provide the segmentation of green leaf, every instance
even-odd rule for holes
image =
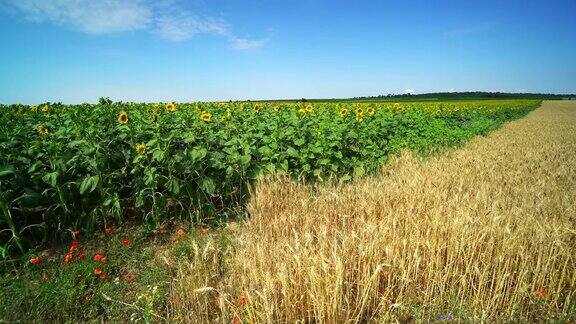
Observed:
[[[354,176],[357,177],[362,177],[365,173],[365,171],[363,167],[361,166],[356,166],[358,167],[354,167]]]
[[[57,183],[58,172],[56,171],[54,172],[48,173],[43,176],[42,179],[42,180],[48,184],[53,187],[55,187]]]
[[[89,193],[93,192],[96,188],[99,182],[99,176],[90,176],[88,177],[87,177],[81,182],[79,190],[82,195],[87,192]]]
[[[251,160],[251,155],[242,155],[241,157],[240,155],[240,160],[239,160],[241,165],[243,166],[247,166]]]
[[[157,142],[157,139],[153,139],[149,140],[146,144],[146,147],[149,148],[151,148],[155,146]]]
[[[0,167],[0,177],[1,177],[15,173],[14,172],[14,168],[11,166],[8,166],[4,167]]]
[[[214,193],[216,188],[214,182],[211,178],[205,178],[202,183],[202,187],[205,192],[210,195]]]
[[[345,175],[341,177],[340,178],[340,182],[345,182],[350,180],[353,178],[348,174]]]
[[[180,185],[177,179],[170,179],[167,183],[167,187],[170,192],[175,195],[178,195],[180,191]]]
[[[164,154],[165,152],[161,150],[157,149],[159,150],[154,150],[153,155],[153,159],[157,161],[157,162],[161,162],[164,158],[165,154]]]
[[[192,158],[193,162],[196,162],[201,160],[205,158],[208,152],[206,148],[201,147],[199,148],[195,148],[190,151],[190,157]]]
[[[28,173],[32,173],[36,171],[42,164],[42,162],[41,161],[37,161],[31,165],[28,170]]]
[[[146,186],[150,186],[150,185],[155,183],[156,172],[156,168],[152,167],[147,167],[144,172],[144,182]]]
[[[41,195],[35,192],[30,191],[26,191],[23,195],[19,197],[20,206],[24,208],[33,208],[38,207],[41,201]]]
[[[287,154],[290,156],[294,157],[298,157],[298,153],[294,148],[290,147],[287,150]]]

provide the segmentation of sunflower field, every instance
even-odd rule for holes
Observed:
[[[98,104],[65,105],[48,103],[35,106],[20,105],[0,106],[0,256],[22,252],[42,242],[67,237],[72,229],[94,230],[98,226],[130,220],[145,222],[153,226],[168,218],[188,219],[197,223],[207,223],[226,219],[242,206],[248,194],[251,180],[264,173],[281,172],[310,181],[329,179],[347,181],[379,169],[391,155],[405,149],[421,152],[458,144],[476,135],[484,135],[509,120],[523,116],[541,103],[535,100],[499,100],[432,102],[359,102],[295,103],[291,102],[169,103],[148,104],[116,102],[101,98]]]

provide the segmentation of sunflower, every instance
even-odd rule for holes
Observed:
[[[148,119],[149,121],[149,122],[153,123],[157,121],[157,117],[159,117],[154,113],[150,115]]]
[[[166,110],[170,112],[174,112],[176,109],[176,107],[174,103],[171,102],[166,105]]]
[[[32,105],[30,110],[32,111],[30,112],[37,112],[38,108],[37,106],[33,105]]]
[[[348,114],[348,110],[345,108],[343,108],[341,109],[339,114],[341,118],[343,118],[347,116]]]
[[[275,112],[279,112],[280,110],[280,106],[279,105],[275,105],[277,106],[273,106],[275,107],[273,108]]]
[[[372,107],[368,107],[366,111],[369,115],[374,115],[375,111],[376,110]]]
[[[308,104],[305,109],[307,111],[305,112],[311,113],[313,110],[313,106],[310,104]]]
[[[200,120],[204,121],[205,122],[210,123],[212,119],[212,115],[209,113],[205,111],[200,114]]]
[[[355,110],[356,115],[363,115],[363,111],[362,107],[357,107]]]
[[[261,108],[262,107],[258,104],[257,104],[253,107],[253,111],[256,112],[260,112]]]
[[[37,129],[38,129],[39,134],[43,136],[47,134],[48,134],[48,130],[47,127],[43,126],[44,125],[39,125]]]
[[[363,119],[363,115],[361,114],[356,114],[356,117],[355,118],[357,122],[361,122]]]
[[[140,143],[136,145],[135,149],[137,154],[142,155],[146,153],[146,145],[144,143]]]
[[[301,107],[298,111],[299,114],[304,115],[306,114],[306,109],[302,108]]]
[[[128,122],[128,114],[124,111],[123,111],[119,114],[118,118],[118,122],[121,124],[127,124]]]
[[[48,112],[49,110],[49,106],[47,105],[43,105],[41,109],[42,112]]]

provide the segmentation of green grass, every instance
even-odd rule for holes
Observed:
[[[81,243],[73,261],[65,264],[64,256],[68,251],[68,247],[59,247],[43,252],[31,252],[25,257],[9,265],[4,264],[0,276],[0,321],[48,322],[125,321],[135,319],[154,320],[153,310],[161,309],[167,304],[170,273],[170,269],[158,254],[167,247],[162,235],[155,234],[142,227],[132,227],[125,230],[117,229],[111,234],[99,234]],[[104,264],[93,260],[95,252],[106,255],[108,262]],[[31,264],[28,259],[39,254],[43,261],[40,265]],[[107,278],[100,278],[94,272],[97,267],[107,274]],[[80,261],[76,258],[81,250],[87,256]],[[128,246],[121,243],[126,237],[129,241]],[[132,281],[128,276],[133,276]]]

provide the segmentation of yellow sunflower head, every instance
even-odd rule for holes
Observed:
[[[348,110],[346,108],[342,108],[340,111],[339,115],[341,115],[339,116],[343,118],[346,117],[348,114]]]
[[[306,111],[306,112],[310,113],[314,110],[312,105],[310,104],[308,104],[305,109]]]
[[[39,125],[37,129],[39,134],[43,136],[48,134],[48,128],[43,125]]]
[[[34,105],[32,105],[30,110],[32,111],[30,112],[37,112],[38,111],[38,107]]]
[[[121,124],[127,124],[128,122],[128,114],[124,111],[123,111],[119,114],[118,118],[118,122]]]
[[[48,112],[49,110],[49,106],[47,105],[43,105],[41,109],[42,112]]]
[[[256,112],[260,112],[261,108],[262,108],[260,104],[256,104],[253,108],[253,111]]]
[[[374,115],[375,111],[376,110],[372,107],[368,107],[366,111],[369,115]]]
[[[212,115],[209,113],[205,111],[200,114],[200,120],[204,121],[205,122],[210,123],[212,119]]]
[[[279,105],[275,105],[273,109],[274,109],[275,112],[279,112],[280,110],[280,106]]]
[[[174,103],[171,102],[166,105],[166,110],[170,112],[174,112],[176,109],[176,107]]]
[[[146,145],[144,143],[140,143],[138,144],[137,144],[135,149],[137,153],[137,154],[142,155],[146,153]]]
[[[361,122],[363,119],[363,115],[361,114],[356,114],[356,117],[355,118],[357,122]]]
[[[304,115],[306,114],[306,109],[304,108],[300,108],[298,111],[299,114]]]
[[[357,107],[355,110],[356,115],[363,115],[363,108],[361,107]]]

